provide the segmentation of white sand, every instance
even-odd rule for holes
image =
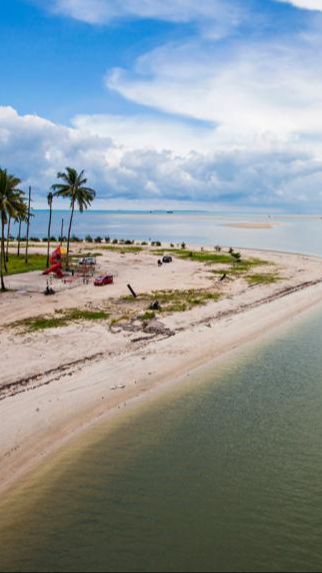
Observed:
[[[90,424],[106,416],[112,415],[134,399],[141,398],[186,375],[202,365],[212,362],[247,343],[254,341],[322,301],[322,262],[320,258],[285,254],[252,252],[251,256],[257,256],[273,262],[277,267],[266,267],[265,273],[279,268],[284,280],[273,284],[250,287],[241,279],[222,284],[209,268],[197,263],[175,259],[173,264],[159,269],[153,254],[125,255],[107,252],[100,261],[101,270],[117,272],[116,285],[96,289],[91,285],[62,290],[53,297],[44,297],[41,293],[45,280],[37,273],[11,278],[11,285],[28,291],[11,293],[0,296],[0,325],[7,325],[17,320],[72,307],[100,308],[115,298],[129,293],[126,286],[129,281],[138,292],[150,292],[157,289],[215,287],[222,290],[223,300],[185,312],[162,317],[162,325],[174,335],[143,332],[139,326],[136,331],[117,328],[111,330],[106,323],[78,323],[58,329],[22,335],[7,326],[1,329],[0,414],[1,423],[0,444],[0,488],[6,488],[22,477],[46,456],[71,439]],[[3,390],[9,383],[16,384],[12,390]],[[243,256],[250,256],[245,250]]]

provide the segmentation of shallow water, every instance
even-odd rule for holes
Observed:
[[[73,230],[75,234],[82,238],[91,233],[92,237],[100,236],[120,239],[149,240],[159,240],[165,242],[181,243],[182,241],[198,245],[216,245],[281,250],[322,255],[322,219],[316,218],[307,218],[301,219],[284,216],[273,216],[243,213],[238,214],[189,212],[176,212],[172,214],[165,213],[88,211],[82,214],[76,213]],[[47,211],[35,211],[31,223],[30,235],[41,238],[47,236],[48,216]],[[257,222],[277,224],[272,229],[247,229],[233,228],[226,225],[252,221]],[[69,216],[69,212],[54,211],[52,229],[52,234],[57,237],[60,233],[61,219],[64,218],[66,231]],[[17,235],[17,228],[13,227],[13,234]]]
[[[198,379],[193,379],[147,406],[132,411],[115,425],[105,424],[86,435],[73,450],[67,449],[0,506],[0,571],[179,571],[322,571],[322,307],[302,321],[293,323],[278,334],[275,340],[245,351],[241,357]]]

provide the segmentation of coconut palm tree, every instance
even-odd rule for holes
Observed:
[[[26,212],[24,213],[26,214],[19,214],[15,221],[19,223],[18,231],[17,244],[17,255],[19,258],[20,254],[21,236],[21,232],[22,224],[27,222],[28,217],[27,216],[27,205],[25,205]]]
[[[1,291],[6,291],[5,287],[3,273],[3,269],[5,262],[5,227],[8,223],[9,218],[15,218],[25,213],[26,206],[23,200],[24,193],[18,188],[21,183],[21,180],[13,175],[9,174],[6,170],[0,169],[0,207],[1,229],[0,269],[0,285]]]
[[[67,268],[69,264],[70,239],[75,208],[77,205],[81,213],[89,207],[96,196],[96,192],[92,189],[86,186],[87,180],[84,176],[84,169],[79,173],[74,168],[66,167],[66,171],[57,173],[57,179],[62,180],[62,183],[56,183],[51,187],[55,191],[54,195],[70,199],[71,205],[71,214],[70,218],[67,242]]]
[[[47,254],[47,268],[49,265],[50,243],[51,230],[52,214],[52,207],[54,195],[52,192],[49,192],[47,196],[47,200],[49,208],[49,216],[48,231],[48,235]]]

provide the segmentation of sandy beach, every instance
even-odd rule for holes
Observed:
[[[114,284],[99,288],[76,281],[65,284],[54,281],[55,297],[46,297],[42,294],[47,280],[38,272],[9,277],[8,283],[13,290],[0,297],[0,339],[1,345],[0,402],[1,433],[0,438],[0,489],[12,487],[47,456],[77,436],[89,426],[108,416],[114,416],[137,400],[141,400],[186,377],[201,366],[211,364],[261,337],[300,315],[322,301],[322,260],[317,257],[272,252],[242,251],[242,261],[258,261],[245,274],[228,270],[225,264],[215,265],[174,256],[172,264],[157,266],[158,253],[148,249],[136,252],[125,249],[106,250],[91,246],[102,256],[97,257],[99,273],[111,272],[115,278]],[[75,318],[56,328],[33,330],[29,327],[37,317],[56,317],[72,309],[106,312],[106,319],[92,321]],[[178,290],[182,293],[179,298],[203,296],[202,302],[184,308],[176,301],[166,312],[151,314],[147,307],[151,301]],[[133,302],[129,296],[128,283],[140,294]],[[73,249],[87,252],[89,245]],[[35,252],[42,252],[42,247],[35,247]]]

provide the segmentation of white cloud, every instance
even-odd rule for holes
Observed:
[[[165,112],[214,123],[222,129],[240,133],[241,138],[250,134],[271,134],[284,140],[290,136],[306,133],[320,133],[322,129],[322,78],[320,63],[321,40],[310,43],[298,37],[296,46],[286,42],[241,42],[229,48],[224,54],[215,45],[210,49],[206,43],[200,42],[182,45],[166,45],[139,58],[134,71],[115,69],[107,75],[107,86],[131,101]]]
[[[142,147],[142,141],[129,141],[127,145],[119,145],[104,134],[104,129],[98,136],[90,125],[90,118],[74,121],[77,127],[71,128],[55,124],[36,116],[21,116],[11,107],[0,107],[0,147],[1,165],[23,178],[25,185],[31,184],[34,189],[35,205],[44,205],[47,192],[56,177],[56,173],[67,165],[86,170],[91,185],[97,189],[99,199],[107,206],[120,206],[139,201],[147,208],[157,205],[165,206],[172,202],[221,205],[232,204],[254,206],[273,206],[298,205],[299,201],[304,205],[318,208],[322,197],[316,192],[321,179],[322,164],[308,151],[303,151],[301,146],[251,147],[238,149],[223,145],[221,149],[215,147],[207,151],[177,152],[160,148]],[[169,141],[174,132],[169,126]]]
[[[244,0],[202,0],[202,2],[195,2],[195,0],[44,0],[29,0],[37,3],[54,14],[66,16],[89,24],[96,25],[108,24],[125,19],[135,19],[158,20],[179,24],[196,23],[204,36],[216,39],[224,37],[244,21],[248,13]]]
[[[277,0],[281,2],[290,4],[298,8],[309,10],[322,11],[322,0]]]

